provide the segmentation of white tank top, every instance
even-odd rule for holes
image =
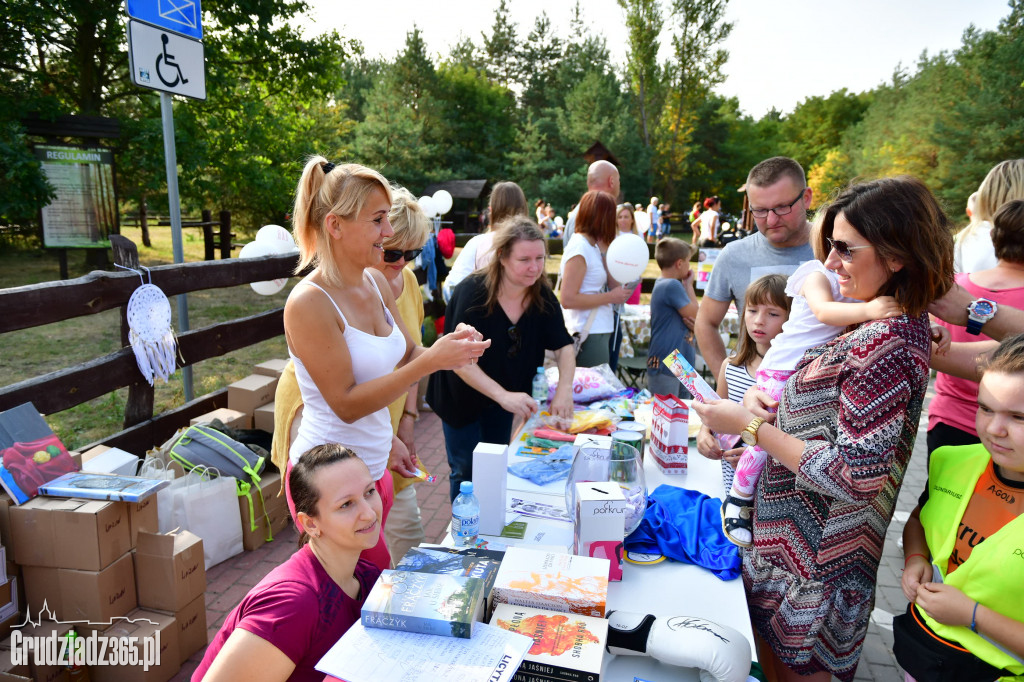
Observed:
[[[349,448],[365,462],[375,481],[385,474],[392,441],[392,429],[387,406],[350,424],[343,422],[329,406],[302,363],[289,346],[288,352],[294,362],[296,377],[304,405],[299,431],[289,450],[289,461],[294,465],[302,454],[318,444],[339,443]],[[302,282],[317,288],[327,295],[345,326],[343,334],[348,347],[354,378],[357,384],[365,383],[392,372],[406,352],[406,340],[385,305],[384,312],[391,331],[387,337],[381,337],[356,329],[347,320],[335,302],[325,290],[311,281]],[[375,281],[369,277],[383,306],[383,299]]]

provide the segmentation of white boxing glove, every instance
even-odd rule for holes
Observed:
[[[747,682],[752,660],[750,645],[746,637],[733,628],[697,617],[676,616],[658,618],[650,614],[640,614],[621,611],[613,611],[608,614],[609,629],[607,652],[618,655],[647,655],[668,664],[699,669],[701,682]]]

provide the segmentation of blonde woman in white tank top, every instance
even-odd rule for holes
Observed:
[[[296,272],[315,266],[302,285],[294,288],[285,306],[284,324],[289,353],[294,360],[305,409],[297,440],[298,447],[341,441],[368,464],[384,502],[381,527],[390,508],[392,486],[386,468],[409,475],[417,468],[403,443],[392,435],[386,407],[421,378],[439,370],[459,368],[476,361],[491,343],[467,326],[441,338],[428,350],[415,345],[403,323],[390,288],[382,273],[372,267],[383,258],[383,242],[394,233],[388,219],[392,193],[385,179],[377,172],[357,164],[335,165],[316,155],[307,161],[297,191],[293,215],[294,233],[301,254]],[[391,561],[382,537],[378,545],[363,555],[386,569]],[[372,435],[382,414],[385,436],[377,442]],[[293,463],[305,452],[293,448],[288,459]]]

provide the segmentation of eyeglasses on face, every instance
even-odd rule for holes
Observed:
[[[404,258],[405,262],[410,262],[416,258],[421,253],[423,249],[419,249],[405,250],[405,251],[397,249],[385,249],[383,253],[383,261],[389,263],[394,263]]]
[[[769,212],[773,212],[779,217],[787,215],[791,213],[795,204],[803,198],[805,190],[801,190],[799,195],[794,200],[788,204],[772,208],[751,208],[750,211],[753,216],[757,218],[764,218],[768,216]]]
[[[512,341],[512,345],[508,348],[507,357],[511,359],[517,357],[521,347],[522,338],[521,333],[517,326],[513,325],[507,328],[508,337]]]
[[[852,262],[854,256],[853,251],[861,249],[870,248],[871,245],[850,246],[845,241],[839,240],[834,240],[830,238],[826,238],[826,240],[829,244],[831,249],[836,251],[842,261],[848,263]]]

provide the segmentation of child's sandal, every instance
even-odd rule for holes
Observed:
[[[733,544],[742,548],[749,548],[753,542],[744,542],[733,536],[732,531],[739,529],[745,530],[752,535],[752,523],[753,501],[740,498],[727,494],[721,508],[722,528],[727,539]],[[738,507],[739,511],[738,517],[726,516],[726,505],[732,505]]]

